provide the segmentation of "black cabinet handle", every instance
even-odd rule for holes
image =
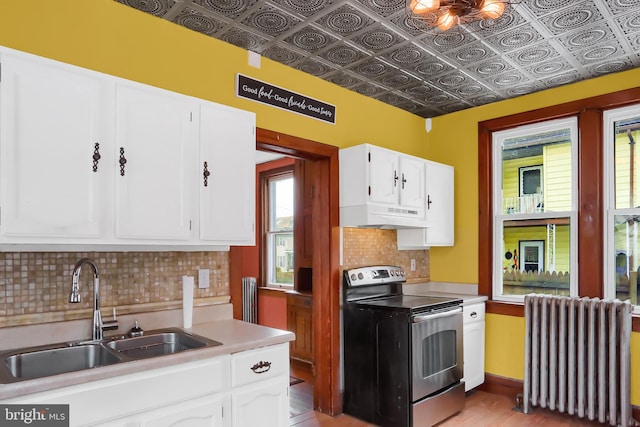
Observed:
[[[405,176],[403,172],[402,174],[402,181],[401,179],[402,185],[402,189],[406,188],[405,187],[405,183],[408,181],[405,179]]]
[[[94,148],[93,157],[92,155],[93,165],[93,169],[92,167],[93,172],[97,172],[98,170],[98,165],[99,161],[101,158],[99,151],[100,146],[99,143],[95,143]]]
[[[251,367],[251,369],[254,373],[259,374],[265,373],[269,371],[271,367],[272,363],[273,362],[265,361],[260,361]]]
[[[427,209],[430,210],[430,206],[432,203],[432,201],[430,199],[430,195],[427,195]]]
[[[207,187],[208,185],[208,179],[211,173],[209,172],[208,167],[208,163],[205,161],[203,165],[203,175],[204,187]]]
[[[397,182],[399,178],[398,179],[397,173],[398,172],[394,170],[394,187],[398,186],[397,185]]]
[[[119,159],[120,171],[120,175],[123,176],[125,175],[125,166],[127,162],[127,160],[124,155],[124,148],[122,147],[120,147],[120,155]]]
[[[475,311],[471,313],[470,312],[470,317],[475,319],[477,317],[477,313]]]

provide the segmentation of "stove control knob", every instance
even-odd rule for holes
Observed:
[[[398,273],[399,276],[404,276],[405,274],[403,270],[399,270]]]
[[[358,273],[358,279],[363,279],[364,277],[363,273]]]
[[[355,281],[357,278],[355,274],[353,272],[350,277],[352,281]]]

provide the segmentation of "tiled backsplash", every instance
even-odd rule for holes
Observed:
[[[369,265],[394,265],[403,267],[407,279],[423,279],[428,282],[430,275],[429,250],[397,250],[397,235],[395,230],[359,228],[343,228],[343,268],[346,269]],[[410,265],[410,259],[416,259],[416,270],[411,272]]]
[[[73,268],[80,258],[89,257],[97,263],[100,275],[100,297],[104,316],[109,315],[108,307],[114,307],[182,301],[182,276],[188,275],[196,277],[195,299],[229,295],[229,261],[228,252],[139,252],[23,253],[0,253],[0,327],[47,322],[52,320],[66,320],[79,317],[78,310],[82,312],[90,311],[93,303],[93,277],[91,268],[85,265],[82,269],[80,287],[82,302],[74,305],[68,302]],[[210,269],[210,288],[197,289],[197,275],[200,268]]]

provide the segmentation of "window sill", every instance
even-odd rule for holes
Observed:
[[[519,317],[524,317],[524,303],[511,303],[496,301],[492,301],[490,300],[486,302],[486,313],[505,315]],[[632,314],[632,332],[640,332],[640,314]]]
[[[272,296],[285,297],[287,292],[293,289],[291,288],[275,287],[258,287],[258,293],[261,295],[268,295]]]

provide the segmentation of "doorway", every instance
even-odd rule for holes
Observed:
[[[340,342],[339,309],[340,274],[339,267],[339,204],[338,181],[338,148],[333,146],[268,130],[258,128],[256,134],[256,149],[279,154],[301,160],[313,165],[312,185],[314,189],[310,204],[313,220],[313,238],[310,249],[313,254],[310,267],[313,285],[312,298],[314,380],[313,385],[314,409],[330,415],[336,415],[342,412],[342,404],[339,387]],[[230,249],[230,277],[232,302],[241,301],[242,253],[235,248]],[[242,318],[241,304],[234,303],[234,318]]]

